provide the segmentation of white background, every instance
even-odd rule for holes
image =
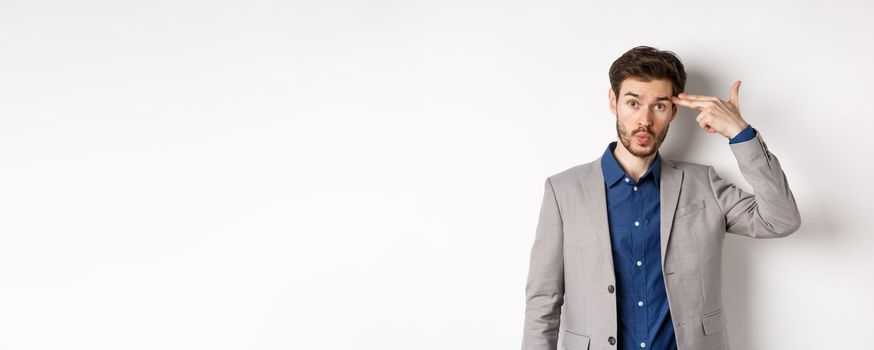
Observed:
[[[874,284],[871,225],[872,117],[873,5],[860,1],[813,4],[763,1],[714,3],[510,1],[0,1],[0,349],[512,349],[520,347],[528,263],[545,177],[597,158],[615,137],[614,120],[608,109],[608,67],[624,51],[641,44],[674,51],[682,58],[689,76],[686,92],[727,97],[730,85],[739,78],[741,113],[760,132],[783,165],[802,213],[803,227],[788,239],[756,240],[730,235],[726,240],[724,285],[731,343],[735,349],[845,349],[870,347]],[[666,157],[714,165],[721,175],[747,189],[724,137],[697,129],[692,111],[683,110],[673,124],[661,153]]]

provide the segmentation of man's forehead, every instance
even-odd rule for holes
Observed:
[[[661,79],[659,80],[645,81],[629,78],[622,82],[621,86],[622,96],[629,96],[640,99],[669,100],[672,93],[672,85],[670,81]]]
[[[670,100],[670,96],[666,95],[662,95],[654,97],[648,96],[645,92],[643,98],[641,98],[641,94],[636,93],[632,91],[628,91],[623,94],[623,96],[631,96],[640,99],[644,99],[665,100]]]

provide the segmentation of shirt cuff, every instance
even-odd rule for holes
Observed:
[[[729,144],[733,144],[742,142],[754,139],[757,133],[752,127],[749,123],[748,126],[734,137],[729,140]]]

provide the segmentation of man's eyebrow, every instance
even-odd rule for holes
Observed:
[[[626,96],[628,95],[632,96],[636,98],[640,98],[639,94],[638,94],[631,92],[627,92],[622,96]],[[670,101],[670,97],[668,96],[661,96],[656,98],[657,101],[665,100]]]

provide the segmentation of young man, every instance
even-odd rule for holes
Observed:
[[[611,142],[600,158],[571,168],[547,178],[530,260],[526,291],[526,307],[522,349],[527,350],[557,349],[561,307],[565,305],[563,347],[569,350],[602,349],[729,349],[722,295],[721,270],[723,240],[726,231],[755,238],[783,237],[798,230],[801,218],[778,159],[768,149],[760,134],[740,116],[738,97],[740,80],[731,87],[729,99],[683,94],[686,76],[682,63],[672,52],[641,46],[624,53],[610,68],[609,106],[616,119],[617,142]],[[726,137],[742,174],[753,188],[753,195],[720,178],[711,166],[664,159],[657,152],[680,105],[701,111],[695,120],[703,130]]]

